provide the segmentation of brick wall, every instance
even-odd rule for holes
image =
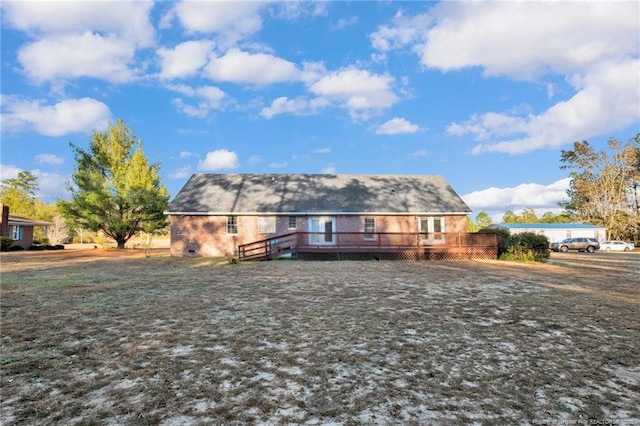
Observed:
[[[9,210],[9,206],[3,205],[5,204],[0,204],[1,215],[0,232],[0,236],[8,236],[9,234],[9,226],[8,222]]]
[[[289,216],[276,216],[276,233],[258,233],[258,216],[237,216],[238,230],[238,235],[229,235],[226,230],[227,216],[171,216],[171,242],[170,251],[172,256],[232,257],[236,255],[237,246],[248,243],[295,231],[288,228],[289,222]],[[360,233],[364,232],[364,217],[370,217],[376,218],[376,232],[401,233],[418,233],[418,219],[416,215],[396,216],[380,216],[336,216],[336,232],[342,233],[349,232]],[[466,216],[445,216],[445,232],[450,233],[466,232]],[[300,215],[297,219],[297,230],[305,232],[309,230],[308,217]],[[355,236],[341,235],[340,244],[350,244],[349,238],[353,239],[352,244],[361,244],[363,240],[362,235]],[[388,244],[407,244],[399,238],[389,239]]]

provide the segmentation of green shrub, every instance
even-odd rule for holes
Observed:
[[[16,245],[11,245],[13,246],[9,247],[8,251],[22,251],[26,249],[22,246]]]
[[[0,237],[0,251],[5,252],[9,251],[9,249],[12,245],[14,241],[14,240],[9,237],[5,236],[1,236],[3,237]]]
[[[45,250],[45,246],[41,245],[37,245],[33,244],[35,245],[30,245],[28,248],[28,250],[33,251],[41,251]]]
[[[500,259],[507,260],[530,261],[543,261],[550,257],[549,242],[548,238],[546,236],[537,234],[530,232],[525,232],[512,235],[508,238],[506,251],[500,255]]]

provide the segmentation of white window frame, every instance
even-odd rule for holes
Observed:
[[[364,220],[364,239],[367,240],[375,240],[376,226],[376,221],[375,217],[365,217]]]
[[[309,243],[313,245],[336,245],[336,217],[313,217],[308,219],[309,237]],[[331,238],[329,241],[327,238],[326,227],[327,223],[331,223]],[[314,229],[314,222],[317,221],[319,226],[318,229]]]
[[[238,233],[238,217],[236,216],[227,216],[226,223],[226,231],[227,235],[237,235]]]
[[[288,229],[297,229],[297,217],[295,216],[288,216]]]
[[[423,243],[434,244],[445,243],[445,225],[446,221],[444,216],[424,216],[418,218],[419,231],[421,235],[421,239]],[[436,230],[438,224],[439,224],[440,230]]]
[[[258,233],[265,234],[272,234],[276,232],[276,216],[258,216]]]
[[[9,228],[9,235],[11,239],[15,241],[19,241],[23,240],[24,236],[24,231],[23,226],[19,225],[10,225]]]

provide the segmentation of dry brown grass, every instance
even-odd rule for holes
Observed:
[[[634,425],[640,423],[640,258],[639,254],[556,254],[544,265],[497,262],[309,262],[281,261],[222,266],[214,259],[176,259],[159,250],[147,259],[142,251],[95,250],[74,252],[7,253],[1,256],[1,424],[209,424],[213,423],[310,424],[528,424],[569,421],[608,421]]]

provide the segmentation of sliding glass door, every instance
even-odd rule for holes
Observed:
[[[322,217],[318,218],[313,218],[309,219],[309,243],[316,245],[331,245],[335,244],[335,237],[336,221],[334,217]]]

